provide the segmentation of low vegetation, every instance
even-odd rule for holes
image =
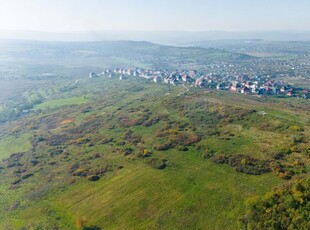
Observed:
[[[13,106],[2,109],[0,133],[0,229],[239,229],[285,229],[308,228],[309,196],[310,135],[309,122],[309,104],[297,100],[292,103],[284,98],[260,98],[203,89],[192,88],[184,93],[184,88],[155,83],[144,79],[132,78],[121,81],[106,76],[92,79],[85,78],[76,83],[75,78],[57,79],[51,88],[43,84],[36,89],[31,87],[23,93],[23,102],[32,102],[27,109],[21,106],[18,93],[11,101]],[[177,49],[171,49],[176,60],[182,57]],[[195,49],[204,63],[202,49]],[[218,52],[220,56],[227,57],[227,52]]]
[[[308,176],[307,178],[298,179],[281,187],[277,188],[261,197],[256,197],[252,198],[247,201],[247,213],[241,218],[240,222],[244,229],[309,229],[310,227],[309,207],[310,197],[310,180]]]
[[[269,162],[256,159],[246,155],[239,154],[237,155],[229,156],[221,155],[217,155],[212,159],[214,163],[223,164],[227,164],[231,166],[238,172],[240,172],[252,175],[261,175],[261,174],[270,172],[271,170],[269,166]]]

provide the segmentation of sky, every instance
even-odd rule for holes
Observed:
[[[85,31],[194,31],[258,31],[281,30],[305,30],[310,31],[310,0],[0,0],[0,30],[33,31],[58,32]]]

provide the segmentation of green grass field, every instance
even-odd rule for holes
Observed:
[[[193,152],[189,152],[184,155],[177,152],[170,152],[168,157],[164,155],[172,164],[179,167],[171,167],[164,171],[158,171],[138,162],[124,162],[125,169],[106,176],[97,182],[80,181],[67,189],[60,191],[51,192],[48,196],[26,207],[27,211],[23,210],[15,212],[12,219],[0,226],[6,227],[15,222],[15,227],[30,226],[52,226],[54,222],[66,229],[76,229],[76,220],[82,217],[85,221],[85,225],[93,225],[111,229],[168,229],[195,229],[199,228],[218,229],[236,229],[236,220],[245,208],[244,203],[246,198],[257,195],[262,195],[271,188],[279,184],[280,180],[273,175],[269,174],[259,177],[237,173],[228,166],[219,166],[209,161],[202,160]],[[56,220],[50,220],[44,216],[53,212],[55,216],[60,218]]]
[[[0,140],[0,160],[4,159],[10,156],[11,154],[19,152],[24,152],[28,151],[31,147],[30,138],[32,137],[28,134],[20,134],[22,135],[14,136],[10,136]]]
[[[310,134],[307,113],[301,109],[297,111],[288,106],[282,107],[277,103],[287,103],[282,101],[273,102],[252,97],[244,97],[226,92],[215,92],[207,93],[203,90],[193,89],[179,96],[184,88],[150,83],[140,79],[130,79],[122,81],[102,77],[97,79],[83,79],[78,87],[65,91],[58,91],[57,99],[45,98],[43,103],[36,106],[36,111],[43,109],[42,113],[36,112],[1,127],[0,158],[5,160],[0,163],[0,207],[0,229],[94,229],[98,227],[104,229],[239,229],[239,217],[245,213],[247,200],[256,196],[261,197],[274,188],[287,182],[273,167],[267,172],[254,175],[242,170],[247,166],[252,167],[245,159],[252,159],[254,163],[282,164],[285,170],[295,170],[291,180],[308,174],[309,156],[307,152]],[[242,153],[244,160],[238,165],[214,163],[217,156],[235,156]],[[284,149],[291,151],[278,160],[273,156]],[[159,169],[154,162],[165,162],[165,169]],[[90,181],[89,177],[98,175],[97,181]],[[262,116],[258,112],[265,109],[268,115]],[[305,168],[298,164],[299,160],[305,163]],[[24,155],[10,155],[25,151]],[[302,104],[294,104],[303,108]]]
[[[87,98],[83,96],[84,97],[75,97],[59,99],[51,100],[45,102],[41,104],[36,105],[34,108],[36,110],[40,109],[44,110],[49,109],[53,109],[61,107],[76,105],[80,105],[85,103],[89,100]]]

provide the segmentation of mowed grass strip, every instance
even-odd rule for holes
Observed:
[[[22,134],[19,136],[9,136],[5,138],[0,140],[0,160],[4,159],[10,156],[11,154],[19,152],[23,152],[28,151],[31,147],[30,139],[30,135],[26,133],[27,134]]]
[[[68,98],[58,99],[47,101],[41,104],[35,106],[34,109],[37,110],[42,109],[42,110],[58,108],[66,106],[79,105],[83,104],[88,102],[90,100],[86,97],[82,96],[77,96],[79,97],[72,97]]]

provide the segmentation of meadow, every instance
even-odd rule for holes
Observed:
[[[184,88],[152,83],[142,79],[128,79],[124,81],[103,77],[96,79],[82,79],[75,88],[56,88],[35,107],[36,111],[1,127],[2,131],[1,144],[1,207],[0,229],[188,229],[236,229],[240,227],[240,220],[247,211],[246,201],[255,197],[261,197],[272,189],[298,177],[307,175],[309,168],[309,118],[306,111],[279,106],[280,100],[275,102],[252,97],[242,98],[238,95],[227,92],[208,91],[193,88],[180,96]],[[267,112],[264,117],[258,113],[263,110]],[[295,106],[309,106],[296,103]],[[290,101],[281,101],[286,104]]]
[[[100,73],[106,68],[131,68],[142,67],[173,70],[179,68],[204,70],[211,64],[218,69],[225,62],[245,66],[260,59],[237,53],[211,48],[162,46],[144,42],[101,42],[77,43],[14,41],[0,41],[0,47],[2,64],[0,68],[0,168],[0,229],[73,229],[94,230],[109,229],[295,229],[299,226],[307,226],[307,206],[309,202],[310,130],[309,125],[310,105],[307,99],[296,98],[258,97],[214,90],[187,87],[158,84],[148,80],[132,76],[120,81],[117,74],[112,78],[105,76],[88,78],[89,71]]]

